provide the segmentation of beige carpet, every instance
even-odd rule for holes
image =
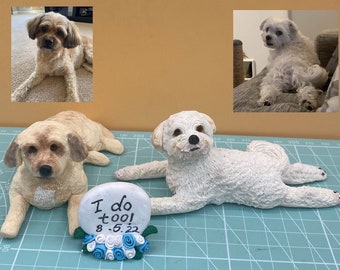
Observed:
[[[26,24],[29,19],[34,17],[37,15],[27,14],[21,14],[19,15],[12,15],[12,51],[11,60],[12,80],[11,87],[13,92],[22,82],[24,82],[34,70],[37,50],[36,41],[29,38],[27,32]],[[42,83],[31,90],[26,98],[26,102],[64,102],[66,96],[65,85],[63,77],[47,77]],[[79,94],[81,102],[90,102],[93,100],[92,89],[92,74],[83,68],[81,68],[76,70]],[[84,23],[80,23],[76,23],[79,28],[82,35],[92,37],[92,24]]]

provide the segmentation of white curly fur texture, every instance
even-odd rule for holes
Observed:
[[[268,18],[260,24],[261,35],[265,46],[270,49],[268,63],[267,67],[268,71],[261,84],[259,105],[269,105],[274,104],[277,98],[280,93],[298,90],[300,93],[305,91],[305,86],[309,86],[314,88],[312,99],[308,99],[309,94],[297,96],[300,104],[310,110],[315,110],[320,102],[314,102],[313,99],[320,97],[317,89],[323,86],[327,80],[328,74],[326,70],[319,65],[320,63],[315,48],[314,43],[300,32],[296,24],[292,21],[287,19],[273,18]]]
[[[277,206],[298,207],[326,207],[340,204],[340,198],[338,193],[328,189],[307,186],[291,187],[286,184],[301,184],[326,179],[327,175],[321,168],[300,163],[290,164],[289,159],[283,148],[279,145],[264,141],[254,141],[249,144],[246,151],[218,148],[213,147],[213,134],[215,130],[215,124],[209,116],[195,111],[184,111],[173,115],[159,125],[153,132],[152,143],[157,150],[165,152],[169,159],[162,161],[156,161],[122,168],[115,173],[117,180],[130,180],[150,178],[166,177],[167,184],[174,195],[170,197],[158,198],[151,198],[152,210],[152,215],[158,215],[180,213],[196,210],[208,204],[236,203],[261,208],[272,208]]]

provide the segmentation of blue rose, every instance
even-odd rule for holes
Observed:
[[[124,250],[122,248],[118,247],[114,248],[113,251],[114,257],[115,259],[120,261],[125,259],[126,258],[124,252]]]
[[[98,259],[104,259],[106,254],[107,249],[104,244],[97,244],[96,247],[93,252],[93,256],[97,258]]]
[[[93,235],[85,235],[84,240],[83,238],[82,244],[85,245],[95,240],[95,236]]]
[[[122,237],[122,241],[124,246],[128,249],[131,249],[135,247],[136,243],[136,241],[134,235],[131,233],[124,233]]]
[[[149,248],[149,242],[146,238],[145,241],[143,244],[136,246],[136,248],[139,252],[143,253],[147,251]]]

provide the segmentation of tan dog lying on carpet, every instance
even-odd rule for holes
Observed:
[[[283,148],[279,145],[264,141],[254,141],[250,143],[245,151],[213,147],[213,134],[215,130],[215,125],[213,121],[208,115],[194,111],[184,111],[173,115],[158,125],[153,133],[152,144],[158,150],[166,154],[167,160],[151,162],[122,168],[115,173],[117,179],[126,180],[166,177],[166,182],[174,195],[170,197],[156,198],[151,198],[152,215],[160,215],[182,213],[197,210],[208,204],[236,203],[266,209],[278,206],[295,207],[326,207],[340,205],[340,194],[329,189],[306,186],[293,187],[289,185],[297,185],[327,179],[326,173],[320,167],[299,163],[290,164],[289,159]]]
[[[64,16],[55,12],[50,12],[34,18],[27,23],[28,34],[31,39],[37,39],[37,44],[38,48],[37,59],[35,70],[26,81],[21,84],[12,94],[11,100],[15,102],[24,101],[27,94],[32,88],[42,82],[46,76],[64,76],[66,84],[66,102],[80,102],[77,86],[77,81],[75,69],[79,68],[82,66],[87,70],[92,72],[93,49],[92,39],[80,35],[79,30],[75,23],[69,20]]]
[[[72,236],[74,231],[78,226],[78,207],[81,199],[88,189],[87,178],[83,169],[83,163],[86,162],[103,166],[109,164],[109,158],[97,151],[106,150],[116,154],[121,154],[124,149],[122,144],[116,139],[112,133],[100,124],[92,121],[79,112],[64,111],[44,121],[36,122],[23,131],[13,140],[6,153],[4,159],[6,166],[11,167],[19,166],[13,178],[9,192],[10,206],[7,216],[1,228],[1,236],[8,238],[16,237],[30,205],[43,209],[52,209],[68,202],[68,211],[69,232]]]

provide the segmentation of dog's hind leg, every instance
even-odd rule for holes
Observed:
[[[114,138],[116,137],[108,130],[104,127],[102,125],[102,136],[101,141],[102,145],[100,150],[106,150],[112,153],[117,154],[122,154],[124,151],[124,147],[122,143],[118,140]]]
[[[340,193],[336,192],[329,189],[321,188],[306,186],[299,187],[288,187],[285,198],[281,205],[288,207],[300,207],[315,208],[335,206],[340,204]]]
[[[1,228],[0,235],[5,238],[13,238],[17,236],[25,217],[30,205],[20,194],[15,194],[17,195],[10,195],[10,207],[8,213],[4,222]]]
[[[165,177],[166,175],[166,171],[168,166],[168,162],[169,161],[166,160],[162,161],[153,161],[151,162],[138,165],[130,166],[125,167],[116,171],[115,176],[118,180],[134,180],[139,179],[158,178]]]
[[[97,151],[89,151],[88,154],[87,158],[84,161],[84,163],[88,163],[100,166],[105,166],[109,164],[110,162],[109,158],[105,155],[104,154]]]
[[[300,184],[312,182],[316,181],[325,180],[327,177],[327,173],[326,175],[325,171],[318,167],[310,165],[300,163],[296,163],[288,166],[283,172],[282,177],[282,181],[287,184]]]

